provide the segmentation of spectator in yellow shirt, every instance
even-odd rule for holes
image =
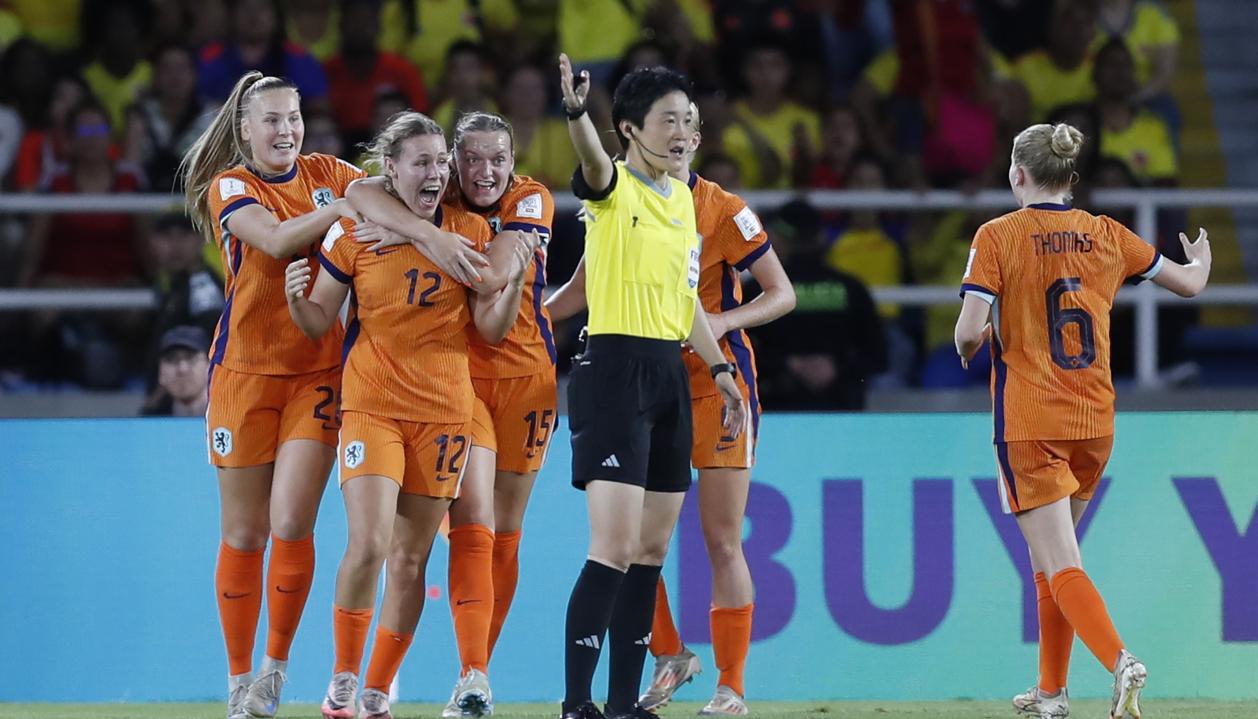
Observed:
[[[836,270],[853,274],[870,287],[903,285],[906,281],[906,263],[898,237],[899,228],[885,221],[877,210],[863,209],[850,212],[838,228],[825,255],[826,264]],[[878,161],[871,156],[863,156],[853,162],[847,184],[847,190],[883,190],[887,188],[886,172]],[[893,304],[879,304],[878,311],[884,318],[893,319],[900,315],[900,306]]]
[[[753,189],[789,187],[797,158],[811,155],[810,149],[818,147],[820,142],[820,118],[817,112],[790,99],[787,93],[792,71],[791,61],[785,49],[776,42],[766,40],[746,50],[742,71],[746,95],[734,105],[734,121],[722,134],[723,150],[738,163],[740,174],[746,186]]]
[[[1048,48],[1025,54],[1013,67],[1013,76],[1024,85],[1030,97],[1032,122],[1041,122],[1056,106],[1092,100],[1095,95],[1092,80],[1092,64],[1089,51],[1096,20],[1096,10],[1090,0],[1059,0],[1055,8],[1049,32]]]
[[[550,85],[541,69],[534,65],[520,65],[508,75],[502,97],[504,113],[510,118],[513,127],[516,174],[529,176],[553,188],[561,188],[566,185],[578,163],[569,135],[566,121],[554,116],[547,116],[546,111],[551,104],[547,90]]]
[[[467,40],[459,40],[449,46],[445,64],[446,72],[442,87],[443,100],[430,115],[442,128],[453,128],[463,114],[474,111],[497,113],[498,109],[492,98],[496,88],[493,68],[482,46]]]
[[[1179,27],[1160,5],[1146,0],[1101,0],[1098,24],[1093,46],[1095,52],[1111,38],[1122,39],[1133,57],[1139,87],[1134,98],[1137,103],[1143,103],[1155,97],[1169,93],[1178,65]]]
[[[1141,183],[1173,184],[1178,173],[1175,151],[1167,125],[1160,117],[1136,104],[1135,99],[1138,87],[1133,57],[1126,43],[1116,37],[1105,44],[1096,54],[1094,75],[1101,122],[1100,155],[1122,160],[1132,171]]]
[[[442,80],[452,46],[459,41],[484,44],[506,37],[519,25],[520,18],[512,0],[387,0],[382,11],[382,49],[404,55],[418,66],[426,82],[436,84]]]
[[[94,95],[106,109],[115,140],[120,140],[127,126],[126,113],[152,82],[152,66],[141,56],[144,46],[144,19],[137,4],[127,2],[91,4],[86,9],[85,26],[92,34],[89,40],[94,60],[83,69],[83,77]]]
[[[564,49],[574,65],[590,73],[591,87],[601,87],[607,82],[620,59],[634,42],[641,39],[649,10],[653,0],[559,0],[557,14],[558,46]]]
[[[285,4],[287,13],[286,34],[290,41],[305,48],[309,53],[322,63],[340,52],[341,46],[339,22],[340,9],[337,0],[286,0]]]

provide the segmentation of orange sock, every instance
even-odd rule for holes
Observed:
[[[750,604],[737,608],[724,608],[713,606],[710,611],[710,621],[715,663],[720,673],[718,683],[734,690],[740,697],[745,696],[744,683],[744,668],[750,645],[752,620],[754,604]]]
[[[1074,630],[1061,612],[1053,598],[1051,589],[1044,573],[1038,571],[1034,576],[1036,588],[1039,625],[1039,689],[1046,694],[1055,694],[1067,685],[1068,666],[1074,638]]]
[[[413,634],[400,634],[378,625],[375,635],[372,653],[364,685],[368,689],[373,689],[387,693],[413,640]]]
[[[1071,567],[1056,573],[1050,583],[1054,600],[1064,616],[1078,635],[1102,664],[1112,673],[1116,666],[1118,658],[1124,646],[1109,616],[1103,600],[1090,579],[1081,568]]]
[[[287,661],[295,633],[299,624],[312,583],[315,565],[315,554],[313,534],[305,538],[294,541],[285,541],[273,535],[271,555],[267,578],[268,630],[267,656],[277,660]]]
[[[679,634],[672,617],[664,581],[662,576],[657,585],[655,606],[649,650],[654,657],[680,654],[683,648]]]
[[[519,571],[518,550],[522,532],[518,530],[511,532],[499,532],[495,533],[492,559],[493,605],[488,641],[488,656],[491,657],[517,589]]]
[[[487,673],[489,632],[493,608],[493,563],[494,533],[482,525],[465,525],[450,530],[449,597],[463,673],[473,668]]]
[[[229,664],[229,673],[233,676],[249,673],[252,669],[252,656],[262,600],[262,577],[264,550],[249,552],[237,550],[222,542],[219,550],[215,578],[215,589]]]
[[[333,622],[335,658],[334,673],[349,672],[357,676],[360,672],[366,638],[372,619],[373,609],[345,609],[335,605]]]

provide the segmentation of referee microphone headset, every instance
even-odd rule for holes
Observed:
[[[630,130],[629,137],[633,141],[645,152],[660,159],[670,159],[670,154],[662,154],[654,151],[647,147],[641,140],[636,137],[635,129],[631,123],[628,130]]]

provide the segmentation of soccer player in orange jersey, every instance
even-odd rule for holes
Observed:
[[[517,232],[537,233],[542,240],[525,272],[523,292],[517,318],[505,340],[492,347],[474,332],[471,336],[471,374],[477,397],[491,421],[474,439],[477,448],[497,452],[492,462],[481,463],[479,451],[469,464],[461,497],[451,506],[449,579],[451,607],[461,659],[461,674],[442,716],[455,717],[491,712],[487,665],[513,599],[518,579],[518,553],[524,513],[537,473],[545,461],[551,434],[558,421],[555,364],[556,353],[549,315],[542,303],[547,247],[554,215],[553,197],[545,186],[531,178],[514,174],[514,149],[511,125],[501,116],[478,112],[462,116],[454,131],[456,184],[446,196],[444,204],[484,216],[499,238],[510,238]],[[401,214],[397,201],[385,193],[377,180],[357,184],[349,195],[369,218],[377,216],[403,233],[419,233],[426,230],[417,216]],[[400,234],[391,241],[408,241]]]
[[[335,221],[353,213],[343,196],[347,185],[364,173],[329,155],[300,155],[303,133],[298,91],[286,81],[252,72],[241,78],[211,124],[187,153],[182,169],[189,212],[200,230],[219,245],[227,272],[225,307],[211,348],[207,434],[210,461],[217,469],[221,502],[222,537],[214,584],[229,662],[228,717],[269,717],[275,715],[290,648],[311,584],[314,568],[313,530],[318,506],[334,456],[339,425],[336,410],[340,384],[339,329],[316,341],[303,337],[285,316],[283,266],[294,256],[306,256]],[[252,673],[254,638],[263,596],[263,556],[270,536],[273,540],[266,589],[269,625],[266,658],[256,679]]]
[[[742,199],[688,169],[701,142],[699,109],[692,103],[691,139],[685,168],[675,176],[689,183],[694,197],[697,227],[702,239],[698,295],[725,357],[740,368],[735,379],[750,409],[749,425],[739,437],[729,437],[722,429],[723,404],[706,364],[689,348],[682,353],[689,368],[693,418],[691,463],[699,472],[700,517],[712,570],[711,636],[719,677],[715,695],[701,711],[702,715],[746,715],[744,669],[749,644],[755,590],[742,550],[742,531],[760,415],[754,356],[745,328],[763,325],[793,310],[796,294],[757,216]],[[668,703],[676,690],[700,671],[699,659],[682,644],[669,608],[663,579],[658,585],[650,650],[657,660],[652,683],[638,704],[650,711]],[[556,292],[547,303],[557,319],[566,319],[585,307],[583,266],[579,266],[572,280]],[[764,291],[752,301],[743,305],[740,273],[748,269]]]
[[[1018,712],[1038,717],[1068,716],[1066,681],[1070,650],[1075,633],[1115,678],[1110,716],[1140,718],[1139,696],[1147,676],[1146,666],[1126,650],[1094,585],[1082,568],[1075,528],[1097,486],[1113,447],[1114,395],[1110,366],[1110,312],[1114,298],[1123,282],[1149,280],[1183,297],[1195,297],[1206,285],[1211,265],[1210,247],[1203,229],[1195,243],[1180,235],[1189,264],[1172,262],[1115,220],[1069,207],[1075,159],[1085,138],[1072,126],[1040,124],[1027,128],[1015,138],[1008,181],[1021,209],[984,224],[975,234],[962,284],[963,305],[954,334],[961,361],[966,365],[984,341],[991,339],[994,436],[1001,503],[1014,515],[1029,547],[1037,587],[1040,630],[1040,674],[1038,684],[1013,700]]]
[[[533,245],[515,236],[493,248],[485,273],[503,276],[501,293],[490,280],[480,286],[492,289],[472,294],[410,245],[373,249],[355,240],[355,224],[348,219],[330,228],[318,258],[323,268],[306,298],[313,270],[304,257],[287,267],[288,303],[293,320],[308,337],[321,337],[334,323],[348,295],[354,317],[346,331],[340,474],[349,525],[349,542],[338,573],[334,614],[336,665],[322,709],[324,717],[353,717],[361,661],[381,567],[388,557],[388,577],[371,659],[363,685],[359,717],[389,718],[387,691],[410,644],[424,600],[424,569],[435,534],[452,500],[458,497],[472,447],[475,396],[469,372],[468,334],[472,324],[488,343],[500,342],[516,319],[525,270],[531,263]],[[491,234],[488,224],[475,214],[439,205],[451,170],[441,127],[423,114],[408,112],[396,116],[374,141],[371,152],[381,163],[390,191],[413,213],[472,240],[478,249],[487,249]]]

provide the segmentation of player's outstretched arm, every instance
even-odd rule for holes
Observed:
[[[349,285],[340,283],[330,272],[321,272],[315,281],[314,286],[307,297],[306,292],[312,272],[311,259],[303,258],[288,264],[285,273],[285,289],[290,315],[295,323],[309,339],[316,339],[325,334],[335,320],[348,293]]]
[[[1199,234],[1196,242],[1190,242],[1185,234],[1181,232],[1179,236],[1188,263],[1183,265],[1163,258],[1163,268],[1151,279],[1154,283],[1167,289],[1182,297],[1191,298],[1199,294],[1207,286],[1212,260],[1211,251],[1207,233],[1204,228],[1199,228]]]
[[[585,270],[585,258],[582,256],[570,280],[563,285],[546,299],[545,305],[552,319],[557,322],[568,319],[586,309],[587,303],[585,288],[586,277]]]
[[[972,293],[966,293],[954,332],[955,345],[963,367],[968,368],[968,363],[981,346],[991,335],[992,327],[990,323],[991,305],[984,299]]]
[[[456,233],[444,231],[430,222],[417,216],[385,189],[383,177],[357,179],[347,188],[346,197],[350,204],[367,219],[400,236],[403,243],[408,241],[445,272],[465,285],[473,285],[482,280],[480,270],[489,263],[474,247],[470,240]],[[361,241],[372,242],[378,245],[398,244],[396,239],[373,233],[370,226],[355,234]]]
[[[568,127],[570,136],[580,162],[582,174],[587,185],[596,191],[602,191],[611,184],[614,168],[610,158],[603,149],[596,130],[586,108],[590,84],[588,71],[583,71],[574,78],[573,68],[567,55],[562,53],[558,56],[564,109],[569,117]]]

